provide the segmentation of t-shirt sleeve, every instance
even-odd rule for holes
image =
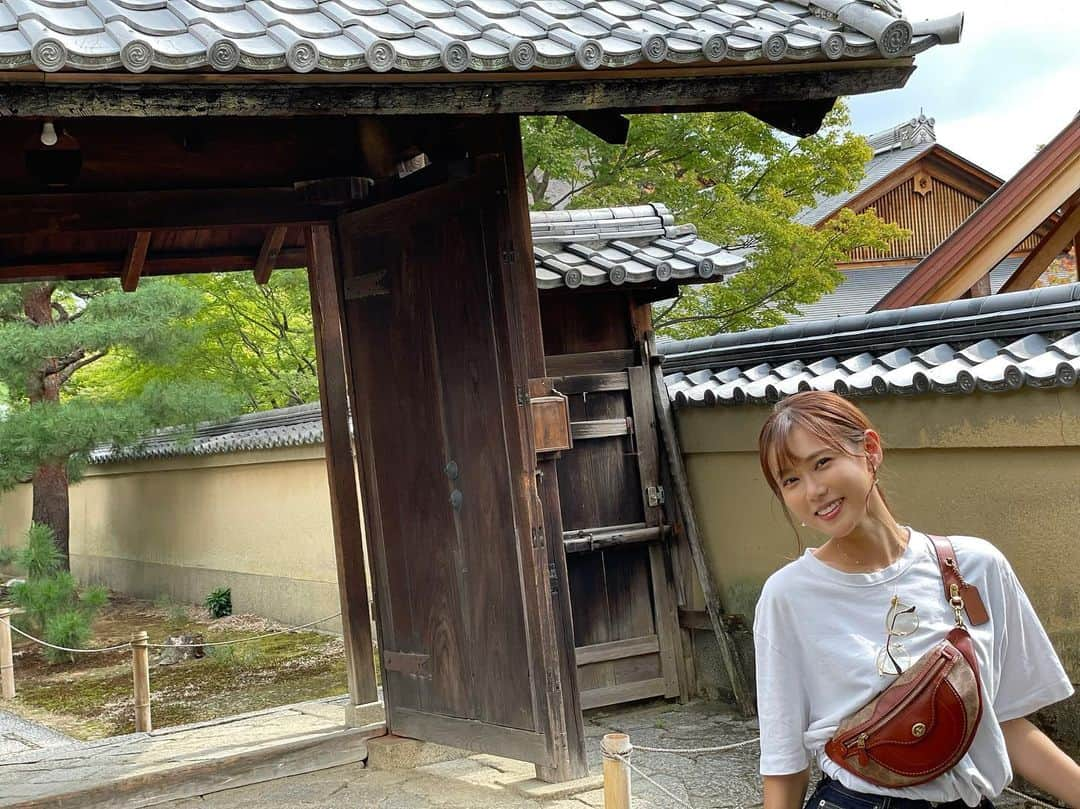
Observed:
[[[1004,621],[1000,636],[998,670],[998,688],[993,700],[994,712],[999,722],[1023,717],[1070,696],[1073,692],[1073,687],[1034,609],[1009,563],[1002,557],[1001,572],[1003,588]]]
[[[810,764],[810,756],[804,745],[804,735],[809,723],[808,702],[797,663],[787,658],[778,648],[777,642],[783,634],[783,627],[777,625],[772,605],[759,602],[755,617],[754,635],[755,647],[757,698],[761,742],[760,773],[764,775],[785,775],[800,772]]]

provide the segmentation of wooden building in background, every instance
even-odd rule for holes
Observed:
[[[1004,181],[936,141],[935,120],[921,114],[914,119],[867,137],[873,153],[864,177],[853,191],[820,199],[816,205],[799,213],[796,220],[819,228],[846,208],[858,213],[873,209],[880,218],[909,230],[911,236],[891,241],[886,249],[859,248],[836,268],[845,276],[839,287],[803,309],[803,315],[791,321],[813,320],[866,313],[889,291],[902,282],[915,267],[963,225],[1002,185]],[[965,294],[996,294],[1053,224],[1053,218],[1016,244]]]

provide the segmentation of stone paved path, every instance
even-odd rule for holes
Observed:
[[[43,726],[26,720],[0,709],[0,759],[11,755],[78,743],[74,739]]]
[[[325,809],[441,807],[448,809],[598,809],[603,806],[602,788],[543,800],[521,787],[533,777],[532,765],[488,755],[471,755],[405,770],[369,770],[360,762],[363,740],[343,739],[344,702],[326,701],[271,710],[233,719],[0,758],[0,807],[13,807],[34,800],[33,806],[124,807],[168,806],[172,809]],[[696,809],[761,809],[761,784],[757,771],[758,747],[754,744],[718,754],[634,752],[632,762],[678,798],[674,801],[636,774],[632,776],[634,809],[682,809],[685,803]],[[757,726],[723,705],[701,701],[679,706],[661,701],[589,714],[585,720],[590,773],[601,773],[600,738],[610,731],[628,732],[634,745],[677,749],[719,746],[756,737]],[[211,762],[222,762],[275,747],[332,737],[346,743],[309,753],[299,769],[284,756],[261,759],[258,765],[236,767],[204,791],[205,775],[193,775],[183,783],[187,796],[178,798],[172,787],[130,799],[105,787],[93,796],[51,803],[40,799],[89,785],[106,785],[118,778],[142,778],[149,785]],[[301,773],[252,784],[249,775],[257,767]],[[1023,806],[1018,800],[999,800],[998,809]]]

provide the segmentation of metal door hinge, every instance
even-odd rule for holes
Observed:
[[[522,406],[525,406],[529,404],[530,400],[528,389],[526,385],[518,385],[516,388],[516,396],[518,404]]]
[[[550,562],[548,567],[549,573],[549,581],[551,594],[554,595],[559,592],[559,579],[556,566],[554,562]]]
[[[504,263],[511,264],[515,264],[517,259],[515,248],[506,248],[502,250],[501,256]]]
[[[646,490],[647,502],[650,507],[659,507],[665,503],[665,494],[663,486],[648,486]]]

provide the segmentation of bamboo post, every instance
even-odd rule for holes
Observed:
[[[608,733],[602,738],[602,749],[605,754],[603,761],[604,809],[631,809],[631,793],[630,770],[628,764],[617,756],[628,756],[633,748],[626,733]]]
[[[135,726],[136,732],[148,732],[152,730],[150,703],[148,640],[148,635],[146,631],[141,631],[132,636],[132,662],[134,689]]]
[[[14,679],[11,628],[11,617],[13,610],[9,608],[1,608],[0,613],[0,696],[6,700],[14,698],[16,693]]]

